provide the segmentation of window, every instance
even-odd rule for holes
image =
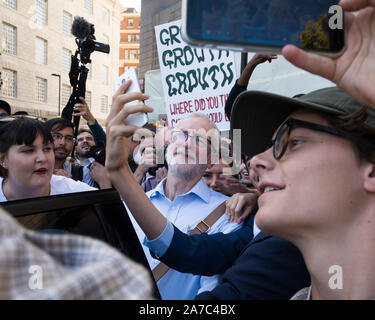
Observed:
[[[108,85],[108,67],[106,66],[102,66],[102,74],[101,83],[104,85]]]
[[[69,100],[71,93],[71,86],[64,84],[62,85],[61,98],[61,103],[63,107],[65,107]]]
[[[36,101],[39,102],[46,103],[47,101],[47,80],[42,78],[37,77],[36,80]]]
[[[36,21],[41,24],[47,24],[48,20],[48,5],[47,0],[36,0]]]
[[[88,106],[91,111],[91,107],[92,95],[91,91],[86,91],[85,95],[85,99]]]
[[[15,0],[2,0],[2,2],[4,6],[12,9],[17,10],[17,1]]]
[[[137,50],[133,49],[131,49],[130,52],[130,59],[137,59]]]
[[[69,13],[64,11],[63,13],[63,17],[62,30],[63,34],[67,36],[71,36],[72,17],[73,16]]]
[[[9,24],[5,23],[2,24],[3,44],[3,52],[15,55],[17,55],[17,28]]]
[[[47,65],[47,41],[41,38],[37,37],[36,39],[35,46],[36,50],[35,51],[35,58],[37,63]]]
[[[104,8],[102,8],[102,20],[103,24],[108,25],[109,25],[109,16],[110,14],[108,9]]]
[[[93,0],[84,0],[84,7],[88,12],[92,14],[93,12]]]
[[[129,59],[129,52],[126,48],[124,51],[124,59]]]
[[[62,71],[67,72],[69,72],[70,71],[71,59],[72,52],[71,51],[67,49],[63,49],[62,52]]]
[[[139,35],[128,35],[128,42],[138,42],[140,38],[139,39]]]
[[[2,92],[3,96],[12,98],[16,98],[17,96],[17,72],[9,69],[4,68],[2,74],[3,81]]]
[[[108,97],[104,95],[102,95],[101,98],[101,112],[107,114],[109,110],[108,109]]]
[[[128,21],[128,26],[134,26],[134,20],[129,18]]]

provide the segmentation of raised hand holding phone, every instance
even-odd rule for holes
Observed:
[[[114,95],[112,101],[112,106],[109,114],[106,120],[106,132],[107,136],[106,153],[106,167],[108,171],[118,170],[127,166],[131,140],[130,137],[140,127],[132,124],[125,124],[125,120],[134,114],[151,112],[154,110],[144,104],[127,105],[124,109],[124,105],[134,101],[143,101],[148,99],[148,96],[140,92],[127,92],[131,84],[131,81],[127,81],[121,85]]]
[[[114,91],[116,92],[126,81],[131,80],[131,82],[126,92],[128,93],[137,92],[141,92],[141,90],[138,79],[135,67],[131,67],[123,73],[114,83]],[[129,124],[141,127],[145,125],[148,121],[148,117],[147,113],[137,113],[129,115],[125,120],[125,124]],[[137,100],[129,102],[124,105],[125,108],[132,105],[142,104],[144,102],[141,100]]]

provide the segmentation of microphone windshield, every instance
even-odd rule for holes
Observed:
[[[75,16],[72,26],[72,33],[75,37],[79,39],[83,39],[90,35],[91,29],[91,24],[88,22],[82,17]]]

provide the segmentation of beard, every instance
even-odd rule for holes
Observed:
[[[62,147],[60,148],[55,149],[55,158],[58,161],[62,161],[66,159],[67,158],[69,154],[68,150],[66,150],[66,149]],[[57,150],[60,152],[56,152]]]
[[[78,157],[83,158],[88,158],[90,154],[90,150],[86,151],[80,151],[76,150],[76,155],[77,153]]]
[[[204,173],[207,167],[207,164],[201,164],[197,163],[197,158],[195,153],[187,149],[187,157],[185,153],[185,149],[174,149],[176,150],[167,149],[166,158],[168,165],[168,172],[172,175],[181,179],[188,180],[194,179],[198,176],[203,176]]]
[[[171,164],[173,165],[168,165],[168,173],[182,180],[191,180],[197,177],[198,176],[202,177],[205,171],[207,166],[202,164]]]
[[[79,150],[77,147],[76,149],[76,153],[78,156],[79,157],[84,158],[88,158],[90,153],[91,146],[87,144],[84,144]],[[83,148],[86,148],[88,147],[89,149],[86,151],[80,149]]]

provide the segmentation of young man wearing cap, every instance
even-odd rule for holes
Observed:
[[[280,269],[279,266],[286,266],[286,253],[291,254],[290,242],[296,245],[302,253],[313,283],[297,293],[294,299],[353,299],[369,299],[375,297],[375,285],[371,281],[371,271],[375,265],[375,256],[371,254],[373,247],[371,239],[375,236],[371,222],[374,218],[375,206],[375,110],[362,108],[360,104],[337,87],[316,90],[297,99],[292,99],[267,93],[252,91],[241,94],[235,104],[231,121],[232,128],[242,128],[244,136],[257,136],[257,139],[243,141],[242,150],[251,156],[251,179],[261,194],[259,200],[255,227],[259,226],[262,231],[290,241],[284,241],[286,251],[273,251],[277,258],[268,253],[285,240],[259,233],[228,270],[224,273],[222,283],[210,292],[203,293],[197,298],[230,298],[229,292],[238,292],[238,298],[256,292],[267,299],[284,285],[283,278],[275,275],[283,275],[286,281],[294,281],[296,276],[304,271],[300,265],[297,271],[293,267]],[[183,263],[185,258],[177,251],[184,252],[193,244],[177,232],[161,260],[168,264]],[[269,271],[266,278],[265,273],[257,272],[255,265],[262,266]],[[256,254],[258,245],[262,246],[261,256]],[[289,263],[298,263],[299,259],[295,256]],[[208,243],[207,239],[193,239],[202,243]],[[356,267],[352,266],[353,257],[356,257]],[[272,285],[266,286],[268,281],[272,281]],[[196,243],[195,249],[202,250]],[[263,237],[263,243],[256,242]],[[268,147],[272,139],[273,147]],[[359,241],[357,232],[362,235]],[[339,287],[345,289],[333,291]]]
[[[264,231],[288,240],[295,244],[302,253],[311,277],[311,285],[298,292],[293,299],[375,299],[375,282],[372,277],[375,266],[375,253],[373,249],[375,230],[372,224],[375,218],[375,110],[364,107],[340,89],[335,87],[318,90],[306,95],[300,99],[290,99],[267,93],[250,92],[240,98],[232,120],[237,123],[236,117],[258,120],[249,125],[247,132],[253,135],[258,133],[260,138],[249,142],[249,147],[255,156],[251,159],[251,179],[261,194],[258,200],[257,225]],[[245,104],[251,100],[254,104],[251,108],[246,108]],[[268,148],[268,142],[272,138],[273,146]]]

